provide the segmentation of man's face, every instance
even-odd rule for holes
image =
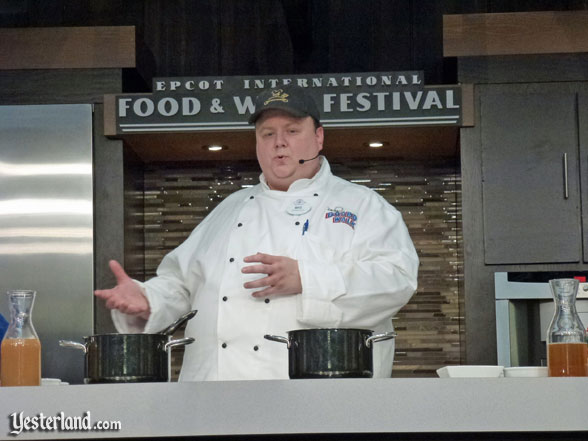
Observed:
[[[286,191],[293,182],[302,178],[311,178],[319,171],[320,165],[318,159],[300,164],[298,160],[314,158],[322,150],[324,134],[322,127],[315,129],[312,117],[296,118],[281,110],[267,110],[260,117],[256,123],[256,150],[258,162],[271,189]]]

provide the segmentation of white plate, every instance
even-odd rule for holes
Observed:
[[[529,366],[527,367],[509,367],[504,369],[504,377],[548,377],[548,367],[539,367]]]
[[[440,378],[470,378],[491,377],[496,378],[504,376],[504,367],[502,366],[469,365],[460,365],[456,366],[447,366],[437,369],[437,373]]]
[[[69,384],[69,383],[61,381],[60,379],[52,378],[42,378],[41,381],[41,385],[44,386],[56,386]]]

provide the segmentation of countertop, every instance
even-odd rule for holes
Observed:
[[[47,439],[209,436],[384,433],[388,434],[413,433],[548,432],[588,433],[588,378],[428,378],[424,379],[344,379],[118,384],[80,385],[0,388],[0,439]],[[41,412],[45,418],[59,416],[73,424],[74,418],[90,420],[92,425],[99,421],[120,422],[120,429],[107,431],[89,430],[46,430],[40,429],[20,432],[16,437],[9,434],[11,421],[22,413],[23,419],[29,417],[29,427],[35,422],[40,426]]]

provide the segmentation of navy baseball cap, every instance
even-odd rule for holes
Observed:
[[[254,124],[263,112],[270,109],[277,109],[282,110],[297,118],[312,117],[320,126],[320,113],[314,101],[306,91],[306,90],[298,86],[292,85],[288,85],[262,91],[256,98],[255,103],[255,111],[248,120],[249,124]]]

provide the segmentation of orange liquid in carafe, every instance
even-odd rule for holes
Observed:
[[[2,340],[1,351],[0,376],[0,382],[1,386],[37,386],[41,384],[41,345],[39,339],[30,339],[14,338],[6,339]]]
[[[586,343],[551,343],[547,345],[548,359],[548,375],[551,377],[574,376],[588,376],[586,359],[587,355]]]

